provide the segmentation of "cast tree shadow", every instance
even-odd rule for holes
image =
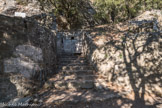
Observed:
[[[140,21],[142,22],[135,22],[138,23],[143,23],[139,25],[141,26],[140,27],[133,31],[128,32],[123,38],[122,44],[121,48],[120,46],[114,46],[117,48],[122,51],[124,63],[126,67],[125,68],[129,77],[129,80],[134,93],[134,103],[132,107],[138,107],[139,103],[143,104],[144,107],[145,105],[145,100],[144,98],[146,91],[147,93],[146,88],[150,87],[149,90],[155,84],[160,87],[162,86],[161,81],[162,83],[162,65],[160,53],[160,41],[161,35],[160,31],[153,31],[153,29],[150,29],[150,31],[145,31],[143,32],[138,29],[148,29],[146,25],[146,23],[150,23],[148,24],[152,25],[154,24],[154,21],[149,21],[145,23],[145,21]],[[154,93],[160,96],[162,94]]]
[[[141,106],[142,108],[145,107],[157,107],[155,106],[162,103],[156,102],[158,100],[153,100],[155,101],[154,105],[149,106],[146,104],[145,95],[146,93],[150,94],[154,94],[161,99],[160,88],[159,91],[153,90],[154,87],[161,88],[162,86],[162,72],[161,51],[161,41],[160,41],[162,37],[161,31],[159,30],[157,25],[157,21],[154,19],[155,20],[145,21],[147,20],[133,22],[137,24],[135,28],[132,29],[131,27],[125,31],[117,31],[125,34],[121,38],[120,40],[116,40],[115,41],[113,37],[107,37],[110,38],[109,40],[104,47],[104,51],[109,54],[109,48],[112,47],[114,48],[116,53],[120,52],[121,54],[122,62],[116,60],[113,67],[110,71],[106,72],[111,74],[112,74],[112,76],[110,80],[113,82],[119,77],[123,77],[124,78],[127,74],[129,79],[129,81],[134,94],[134,101],[132,101],[133,107],[137,108]],[[86,36],[86,40],[85,49],[92,49],[88,51],[87,51],[86,55],[89,60],[96,68],[97,72],[99,70],[97,66],[99,63],[104,61],[96,61],[92,59],[93,54],[96,49],[101,49],[93,43],[92,39],[98,35],[93,35],[92,38]],[[116,65],[121,65],[119,64],[125,65],[124,68],[122,66],[119,73],[115,73],[116,69],[115,70]],[[112,56],[111,59],[118,58]],[[92,46],[86,46],[87,44]]]

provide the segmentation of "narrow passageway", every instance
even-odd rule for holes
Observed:
[[[68,56],[70,55],[63,55],[59,60],[58,65],[59,63],[58,73],[60,74],[59,78],[61,78],[60,81],[61,79],[63,83],[60,85],[66,85],[61,87],[70,88],[93,88],[94,84],[93,85],[94,81],[95,75],[94,76],[95,73],[92,67],[88,62],[83,56],[72,55]],[[57,85],[58,87],[60,86],[58,85]]]
[[[80,55],[68,55],[64,54],[58,58],[58,65],[57,74],[50,78],[49,79],[47,82],[50,86],[45,86],[46,90],[40,92],[39,97],[40,95],[39,100],[42,99],[44,104],[42,105],[54,106],[52,105],[59,107],[58,102],[59,104],[69,102],[74,104],[80,102],[85,102],[102,101],[115,98],[119,98],[122,96],[116,92],[111,91],[108,87],[106,88],[99,82],[104,81],[104,79],[100,77],[99,79],[99,76],[95,71],[92,66],[88,62],[84,56]],[[70,106],[65,106],[68,107]]]

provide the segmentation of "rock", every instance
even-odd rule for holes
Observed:
[[[37,98],[36,97],[33,101],[34,103],[38,103],[39,102]]]
[[[18,10],[19,12],[23,12],[26,13],[27,16],[37,15],[41,13],[40,6],[38,2],[39,1],[34,0],[30,1],[31,2],[24,0],[20,1],[20,0],[19,1],[13,0],[3,0],[1,4],[0,2],[0,13],[2,13],[6,15],[14,16],[14,13]]]
[[[54,83],[54,87],[58,89],[67,89],[68,87],[66,83],[62,82],[56,82],[58,83]]]
[[[68,88],[71,89],[75,89],[80,88],[80,84],[76,82],[69,82],[68,84]]]
[[[124,77],[118,77],[118,81],[120,82],[124,82]]]
[[[52,82],[45,82],[45,83],[43,87],[43,88],[48,89],[49,88],[53,88],[54,86]]]
[[[44,101],[41,99],[40,98],[39,103],[42,103]]]
[[[39,95],[38,94],[34,94],[34,96],[36,99]]]
[[[82,89],[90,89],[94,87],[94,82],[83,82],[85,83],[81,83],[81,85],[80,85]]]
[[[10,11],[15,10],[16,6],[15,8],[16,4],[15,0],[3,0],[1,4],[0,2],[0,8],[1,6],[0,14],[2,12],[3,13],[7,13],[5,12]]]
[[[103,88],[103,86],[99,83],[95,83],[95,88],[98,90],[102,90]]]
[[[157,95],[161,97],[162,97],[162,88],[160,86],[156,85],[154,85],[153,88],[153,92]]]

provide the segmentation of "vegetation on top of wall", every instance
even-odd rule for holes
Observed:
[[[147,10],[156,9],[161,9],[162,1],[160,0],[93,0],[96,1],[92,4],[96,7],[97,13],[95,16],[97,19],[104,19],[107,23],[114,22],[119,22],[127,20],[135,17],[140,13]]]
[[[62,27],[65,28],[70,28],[68,29],[75,28],[79,28],[83,26],[83,24],[87,19],[87,21],[91,18],[90,17],[86,17],[86,15],[91,14],[93,21],[96,22],[98,22],[93,25],[99,24],[112,23],[116,23],[128,20],[133,18],[137,16],[138,14],[143,12],[147,10],[158,9],[162,9],[162,1],[160,0],[92,0],[94,1],[90,0],[38,0],[40,3],[42,7],[46,7],[46,10],[49,11],[49,10],[55,14],[59,20],[58,22],[64,22],[59,25],[63,25],[67,27]],[[89,10],[90,7],[92,7],[96,10],[95,14],[92,14]],[[91,23],[92,22],[87,22],[89,23]]]
[[[65,26],[61,28],[67,29],[76,27],[76,28],[81,26],[82,24],[80,23],[84,22],[81,20],[83,19],[79,11],[78,5],[79,6],[81,4],[82,0],[76,0],[78,1],[74,0],[45,0],[47,1],[41,0],[37,0],[39,1],[41,5],[43,10],[53,12],[57,18],[59,20],[57,21],[59,25],[60,22],[60,26]],[[67,27],[68,26],[70,27]]]
[[[24,6],[28,5],[28,0],[16,0],[16,3],[19,5],[26,5]]]

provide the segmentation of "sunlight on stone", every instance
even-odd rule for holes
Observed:
[[[3,33],[3,35],[2,35],[4,38],[9,39],[11,38],[10,35],[6,34],[8,33]]]
[[[35,46],[27,45],[18,45],[20,46],[16,47],[16,51],[14,53],[16,57],[17,58],[10,57],[12,58],[4,60],[4,72],[9,73],[11,72],[22,73],[23,76],[28,78],[32,77],[33,74],[37,71],[41,70],[41,67],[39,65],[40,61],[44,60],[43,59],[42,50],[39,48],[33,47]]]

